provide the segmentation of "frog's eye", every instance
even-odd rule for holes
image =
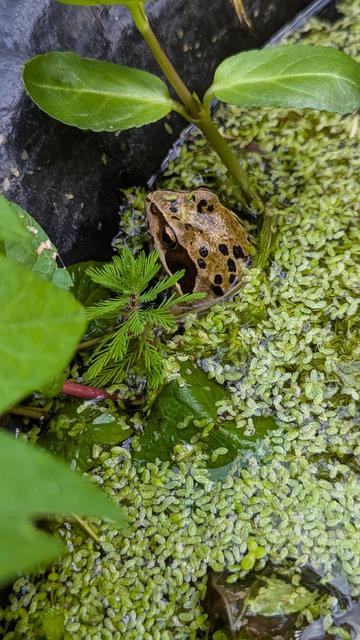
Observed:
[[[173,231],[170,227],[166,226],[163,230],[162,233],[162,237],[161,235],[162,242],[166,248],[171,250],[176,248],[178,243],[177,240],[176,236]]]

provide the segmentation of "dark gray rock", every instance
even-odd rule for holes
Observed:
[[[145,181],[157,166],[185,123],[176,115],[169,118],[173,133],[169,134],[164,127],[164,121],[118,134],[96,134],[65,126],[48,117],[32,104],[22,89],[21,72],[23,63],[33,55],[51,50],[74,50],[82,55],[126,64],[158,73],[157,67],[132,24],[127,10],[123,6],[83,7],[63,6],[52,0],[2,0],[0,8],[0,190],[27,209],[45,229],[67,263],[90,258],[106,258],[110,252],[109,242],[116,230],[120,187]],[[241,28],[229,0],[156,0],[148,6],[149,17],[162,44],[189,87],[201,95],[210,83],[215,68],[221,59],[239,50],[259,46],[287,21],[308,4],[310,0],[254,0],[249,3],[256,36]]]

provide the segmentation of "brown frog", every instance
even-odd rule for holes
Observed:
[[[185,274],[177,284],[176,287],[180,293],[205,292],[208,300],[215,300],[234,287],[241,279],[245,261],[251,252],[251,245],[246,231],[235,214],[222,205],[216,195],[204,186],[191,191],[158,190],[151,193],[146,198],[145,207],[149,231],[153,239],[154,245],[160,256],[163,265],[168,275],[185,268]]]

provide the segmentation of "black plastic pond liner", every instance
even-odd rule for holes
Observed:
[[[52,0],[0,0],[0,190],[28,210],[45,229],[67,264],[86,259],[105,259],[111,255],[110,242],[118,227],[119,188],[142,183],[159,167],[162,159],[184,125],[184,121],[175,115],[166,120],[171,127],[164,128],[165,121],[119,134],[84,132],[57,122],[36,108],[22,90],[21,71],[23,63],[34,55],[52,50],[76,50],[80,55],[127,64],[158,73],[158,69],[132,24],[127,10],[122,6],[76,7],[62,5]],[[148,7],[150,19],[164,47],[189,86],[201,95],[210,83],[215,69],[222,59],[239,50],[260,47],[280,28],[307,6],[312,15],[329,2],[311,3],[307,0],[248,0],[247,5],[254,28],[254,34],[240,26],[230,0],[154,0]]]

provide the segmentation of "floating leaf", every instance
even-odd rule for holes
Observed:
[[[33,101],[48,114],[64,123],[86,129],[97,131],[117,131],[145,125],[165,117],[177,104],[171,97],[164,82],[154,75],[147,72],[108,62],[88,59],[71,52],[53,52],[34,57],[25,64],[23,75],[25,87]]]
[[[124,417],[111,400],[106,400],[96,404],[92,401],[75,400],[62,406],[57,415],[52,418],[40,438],[39,443],[48,450],[64,458],[73,465],[75,463],[78,468],[85,471],[97,464],[92,455],[94,444],[120,444],[132,434],[132,429],[127,425]]]
[[[0,499],[0,580],[5,581],[17,573],[31,569],[40,561],[47,562],[58,555],[62,550],[62,546],[33,527],[31,523],[32,519],[52,514],[61,515],[75,513],[82,516],[94,516],[111,519],[122,529],[128,528],[124,511],[96,487],[78,474],[72,471],[60,460],[35,446],[18,440],[6,433],[0,430],[0,462],[1,476]]]
[[[54,283],[60,288],[67,289],[71,286],[71,279],[67,270],[58,266],[56,260],[58,255],[56,248],[40,225],[22,207],[0,195],[0,237],[4,239],[3,248],[3,253],[17,262],[23,264],[43,278]]]
[[[300,45],[283,45],[239,53],[223,61],[216,70],[212,86],[208,89],[205,99],[208,103],[214,95],[223,101],[245,107],[262,107],[310,108],[345,114],[354,111],[360,107],[360,66],[353,58],[331,47]]]
[[[73,296],[40,278],[27,269],[0,254],[0,414],[27,394],[50,381],[67,365],[85,328],[85,314],[83,309]]]
[[[186,362],[182,369],[181,377],[172,381],[164,387],[152,407],[151,412],[140,441],[140,449],[134,453],[136,457],[150,461],[157,459],[166,460],[170,458],[175,445],[190,442],[194,435],[202,435],[202,429],[195,425],[194,421],[202,420],[214,425],[209,434],[198,442],[209,455],[208,467],[222,467],[233,461],[242,450],[257,450],[260,439],[264,437],[269,430],[276,428],[276,422],[270,417],[254,417],[255,433],[251,436],[245,436],[242,430],[237,428],[232,420],[221,419],[217,415],[217,402],[224,403],[229,400],[228,392],[214,381],[209,379],[203,371]],[[215,457],[218,450],[220,455]]]

